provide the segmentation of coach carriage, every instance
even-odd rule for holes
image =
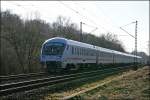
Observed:
[[[138,64],[141,60],[141,57],[125,53],[113,50],[100,47],[92,45],[85,43],[80,42],[68,39],[59,37],[55,37],[47,40],[43,43],[41,50],[41,62],[45,65],[48,70],[61,69],[66,69],[80,67],[80,65],[88,65],[95,64],[93,65],[106,64],[111,64],[126,63],[124,64],[130,63],[134,63],[134,59],[136,58]]]

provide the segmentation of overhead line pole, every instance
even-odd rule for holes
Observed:
[[[80,37],[79,41],[82,42],[83,41],[83,37],[82,26],[83,24],[88,26],[91,27],[95,27],[82,22],[80,22]],[[98,29],[96,26],[95,29],[90,32],[91,33]]]
[[[80,22],[80,42],[82,42],[82,24],[84,23]]]
[[[135,24],[136,22],[135,27],[135,56],[137,56],[137,24],[138,22],[136,20]],[[135,57],[135,65],[137,68],[136,64],[137,60],[137,57]]]
[[[134,23],[135,23],[135,36],[132,35],[125,30],[121,27],[119,28],[121,29],[127,33],[129,35],[134,38],[135,38],[135,50],[134,55],[137,56],[137,25],[138,21],[134,21],[136,22],[131,22]],[[137,60],[137,59],[138,58],[134,57],[135,71],[137,68],[137,64],[136,66]],[[129,25],[132,23],[128,24],[123,26],[125,26]]]

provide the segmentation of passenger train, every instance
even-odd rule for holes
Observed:
[[[46,66],[47,70],[50,71],[58,69],[58,70],[65,69],[75,69],[80,68],[80,66],[85,67],[89,65],[94,65],[111,64],[125,64],[134,63],[134,59],[138,59],[136,63],[140,63],[142,58],[139,56],[137,56],[121,52],[109,49],[104,48],[89,44],[72,40],[64,38],[59,37],[55,37],[47,40],[42,44],[41,53],[40,59],[42,63]]]

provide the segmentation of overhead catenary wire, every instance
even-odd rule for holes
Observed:
[[[19,4],[12,2],[8,2],[10,3],[17,6],[22,8],[26,10],[26,8]]]
[[[104,30],[108,32],[111,32],[102,26],[98,24],[94,21],[81,14],[79,11],[77,11],[69,6],[69,5],[66,4],[61,1],[59,1],[60,3],[69,9],[73,11],[80,16],[86,19],[94,24],[96,25],[94,26],[98,26]]]
[[[95,13],[92,12],[81,6],[79,8],[82,8],[84,11],[88,12],[89,15],[93,16],[95,18],[97,19],[97,17],[95,16]],[[79,5],[77,3],[74,4]],[[103,12],[103,11],[102,11]],[[105,16],[106,16],[106,15]],[[105,20],[105,19],[104,19]],[[106,22],[106,21],[105,22]],[[109,23],[108,24],[109,24]]]
[[[131,36],[135,38],[135,37],[128,32],[121,28],[122,27],[128,26],[129,25],[133,23],[134,23],[136,22],[133,22],[129,23],[125,25],[118,28],[119,29],[120,29],[127,33]],[[103,14],[110,19],[110,17],[106,16],[106,13],[101,9],[103,8],[100,8]],[[83,8],[81,9],[85,10],[89,13],[89,11],[87,11],[88,10],[82,7],[79,8]],[[94,13],[90,14],[93,15],[93,14]],[[114,27],[113,24],[112,27]],[[99,5],[98,7],[100,7]],[[120,34],[119,36],[121,36]],[[90,13],[91,13],[91,12],[90,11]],[[118,35],[117,34],[117,36],[118,36]]]
[[[58,1],[65,6],[73,11],[77,14],[84,18],[85,18],[94,24],[96,25],[94,26],[90,25],[84,22],[83,24],[87,26],[95,28],[90,32],[88,33],[90,33],[98,29],[99,28],[95,26],[99,26],[109,33],[113,33],[112,32],[99,25],[96,24],[98,23],[94,23],[96,22],[92,20],[83,15],[78,11],[77,11],[66,4],[61,1]],[[10,2],[17,6],[22,8],[26,10],[26,8],[19,4],[12,2]],[[123,26],[126,26],[130,24],[133,24],[131,23],[128,24]],[[31,5],[29,6],[33,6],[35,5]],[[84,8],[83,8],[84,10],[86,9]],[[133,37],[133,36],[132,35],[132,37]]]
[[[32,7],[37,5],[31,5],[33,4],[28,5],[24,5],[14,2],[8,2],[11,3],[26,10],[27,9],[29,8],[27,7],[23,7],[26,6],[32,6]],[[129,24],[123,26],[123,27],[129,25],[133,23],[129,23]],[[82,9],[86,10],[88,9],[84,8]],[[82,13],[78,12],[79,13],[81,14]],[[118,27],[119,29],[121,28],[119,27]],[[107,11],[106,14],[107,16]],[[81,5],[80,7],[82,7]],[[75,8],[75,10],[76,10],[76,9]],[[85,16],[86,15],[84,15],[84,16]],[[88,25],[87,24],[87,26],[88,26]],[[120,36],[121,36],[121,35],[120,34]],[[83,15],[83,14],[82,14],[82,15]]]
[[[88,33],[92,33],[98,29],[97,27],[90,25],[89,25],[85,23],[81,23],[89,27],[93,27],[94,29]]]
[[[97,31],[98,27],[95,26],[98,26],[104,30],[110,33],[112,33],[110,31],[106,29],[102,26],[97,24],[98,23],[94,23],[96,22],[94,21],[91,19],[90,19],[83,15],[78,11],[77,11],[66,4],[61,1],[59,1],[59,2],[69,9],[73,11],[77,14],[83,18],[87,19],[89,21],[94,24],[96,25],[94,26],[84,23],[84,25],[95,28]],[[10,2],[13,4],[26,10],[26,8],[24,7],[22,7],[24,6],[13,2]],[[33,5],[26,5],[29,6],[35,6]],[[91,32],[93,32],[92,30]]]
[[[80,6],[79,8],[81,8],[85,11],[89,13],[90,16],[91,14],[94,18],[98,19],[93,15],[96,15],[92,12],[91,12],[85,8]],[[101,11],[104,15],[105,16],[111,20],[110,17],[106,16],[106,15],[102,9],[101,10]],[[104,28],[104,30],[110,33],[112,33],[112,31],[107,30],[109,29]],[[107,20],[104,22],[108,24],[106,25],[110,25],[110,23],[107,23]],[[115,26],[111,24],[111,26],[117,28]],[[78,4],[76,3],[75,3],[76,5]],[[114,31],[113,34],[115,33]],[[99,25],[98,23],[97,25]],[[105,20],[105,19],[104,18],[104,20]]]
[[[132,24],[136,22],[132,22],[130,23],[129,23],[125,25],[124,25],[120,27],[124,27]]]
[[[132,37],[134,38],[136,37],[132,35],[121,27],[119,28],[122,30]]]

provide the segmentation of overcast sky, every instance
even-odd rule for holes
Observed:
[[[132,35],[136,34],[135,33],[135,23],[132,22],[138,21],[138,27],[137,31],[138,35],[138,51],[142,51],[147,53],[148,55],[148,50],[149,30],[149,1],[1,1],[1,7],[2,11],[4,11],[9,9],[13,13],[17,14],[22,17],[20,18],[26,19],[33,18],[33,19],[37,16],[49,23],[56,21],[56,18],[60,15],[71,19],[71,21],[75,23],[79,26],[79,25],[81,21],[87,24],[88,25],[83,25],[83,31],[86,32],[90,32],[95,29],[95,27],[99,28],[91,34],[93,34],[98,36],[102,33],[106,33],[110,32],[115,34],[117,35],[119,40],[123,43],[123,47],[124,46],[126,51],[130,52],[134,50],[134,38],[133,38],[119,28],[119,27],[124,26],[122,27]],[[126,26],[123,25],[125,25],[130,23],[133,23],[131,24]]]

